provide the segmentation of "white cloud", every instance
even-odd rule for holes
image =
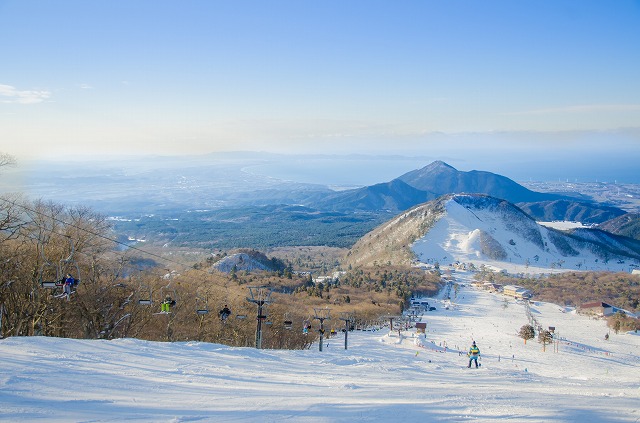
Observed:
[[[12,86],[0,84],[0,103],[27,104],[33,104],[40,103],[46,100],[50,97],[51,93],[45,90],[25,90],[21,91]]]

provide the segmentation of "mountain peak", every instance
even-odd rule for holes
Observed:
[[[423,170],[434,170],[443,169],[456,170],[455,168],[445,162],[440,160],[436,160],[431,163],[423,168]]]
[[[555,200],[560,199],[558,195],[534,192],[506,177],[485,171],[459,171],[442,161],[435,161],[425,167],[406,173],[398,178],[412,187],[438,195],[453,193],[483,193],[515,203],[529,201]]]

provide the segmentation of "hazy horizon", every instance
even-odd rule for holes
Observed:
[[[640,156],[640,62],[636,42],[640,37],[640,2],[629,0],[610,3],[547,0],[531,3],[500,1],[411,1],[399,3],[362,1],[313,3],[286,1],[276,3],[244,0],[234,2],[121,0],[107,2],[0,0],[0,47],[4,53],[0,78],[0,150],[23,160],[79,155],[105,157],[127,154],[196,155],[227,151],[260,151],[285,154],[354,154],[425,156],[450,162],[462,170],[476,168],[501,173],[515,179],[536,177],[524,171],[536,161],[550,168],[549,178],[586,178],[585,168],[592,168],[609,178]]]
[[[75,186],[84,179],[90,182],[85,189],[90,189],[91,185],[102,178],[106,181],[117,175],[125,175],[128,179],[140,174],[141,184],[147,178],[149,173],[163,169],[171,172],[177,177],[181,174],[196,176],[193,169],[201,169],[199,180],[226,178],[230,181],[243,178],[231,169],[256,176],[295,183],[323,185],[335,189],[346,189],[388,182],[408,172],[425,167],[435,161],[442,161],[460,171],[484,171],[502,175],[520,183],[533,182],[601,182],[631,184],[640,184],[640,175],[637,171],[638,158],[632,155],[624,159],[608,160],[600,152],[574,163],[570,157],[551,155],[541,162],[521,156],[516,160],[506,159],[502,156],[490,155],[475,159],[467,157],[390,155],[358,154],[280,154],[257,152],[221,152],[204,155],[178,155],[170,156],[148,155],[132,155],[109,158],[96,156],[90,157],[73,156],[34,160],[19,160],[16,166],[0,169],[0,190],[11,191],[24,187],[27,192],[37,186],[40,191],[44,185],[61,189],[63,183],[73,177]],[[221,170],[228,168],[227,172],[210,174],[216,168]]]

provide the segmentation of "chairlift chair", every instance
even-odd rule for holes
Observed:
[[[206,297],[205,298],[198,296],[196,298],[196,313],[201,316],[203,316],[209,313],[208,301]]]
[[[146,284],[140,284],[140,286],[138,292],[138,304],[141,305],[152,305],[153,301],[152,292],[152,290],[150,286]]]
[[[65,275],[70,274],[76,286],[80,281],[80,270],[78,265],[74,258],[75,249],[72,238],[68,236],[70,248],[69,246],[70,253],[67,258],[60,259],[56,266],[47,259],[44,252],[44,246],[40,246],[40,254],[42,258],[42,264],[40,268],[39,281],[42,288],[55,290],[59,288],[64,289],[65,281]],[[75,278],[71,275],[72,271],[70,269],[72,266],[75,270]],[[51,281],[51,279],[55,273],[55,279]]]
[[[41,281],[40,284],[42,288],[50,289],[54,289],[60,287],[62,287],[63,283],[60,281]]]
[[[41,260],[42,258],[42,263],[39,270],[39,280],[41,288],[51,289],[55,289],[62,286],[62,281],[60,280],[58,267],[54,265],[48,261],[44,253],[44,246],[39,245]]]
[[[64,282],[67,278],[66,274],[70,276],[74,285],[79,285],[81,278],[80,269],[78,264],[74,258],[75,252],[75,247],[73,241],[71,237],[65,235],[69,241],[69,253],[68,257],[60,260],[59,263],[57,272],[58,276],[56,280],[59,280],[63,282],[62,284],[64,287]],[[75,269],[75,273],[73,272]]]
[[[169,287],[170,284],[161,288],[161,295],[163,307],[165,306],[163,305],[168,303],[169,307],[174,307],[177,303],[177,294],[175,289]],[[164,310],[163,313],[167,314],[172,312],[168,310]],[[166,302],[168,299],[170,302]]]
[[[290,317],[289,313],[285,313],[284,320],[284,328],[287,330],[291,330],[292,328],[293,323]]]

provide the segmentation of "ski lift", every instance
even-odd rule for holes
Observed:
[[[40,286],[47,289],[56,289],[57,287],[61,287],[63,282],[60,279],[59,275],[59,271],[57,267],[47,260],[44,253],[44,247],[41,247],[40,255],[42,259],[42,263],[40,267],[39,278]]]
[[[52,264],[46,257],[44,251],[44,246],[41,246],[40,252],[42,259],[42,263],[40,270],[39,278],[41,287],[47,289],[53,289],[56,297],[68,296],[76,291],[69,291],[73,285],[77,285],[80,281],[80,270],[78,265],[74,258],[75,250],[72,238],[67,236],[69,243],[69,254],[67,258],[60,259],[57,265]],[[65,284],[68,280],[71,285],[68,292],[64,292]],[[55,290],[62,287],[64,293],[56,295]],[[72,266],[75,270],[76,279],[71,274],[71,270]],[[54,273],[55,273],[55,279],[51,280]],[[45,280],[45,273],[47,278]]]
[[[293,323],[290,317],[289,313],[286,313],[284,317],[284,328],[287,330],[291,330],[292,328]]]
[[[208,301],[206,297],[204,297],[196,296],[196,313],[201,316],[203,316],[209,313]]]
[[[238,314],[237,316],[236,314],[236,319],[243,320],[247,318],[247,315],[245,314]]]
[[[169,297],[173,299],[174,301],[177,297],[177,294],[175,289],[171,288],[170,289],[168,284],[167,286],[161,288],[161,297],[164,298]]]
[[[138,299],[138,304],[141,305],[151,305],[153,302],[152,294],[152,290],[150,286],[146,284],[141,283],[139,287],[138,294],[139,298]]]
[[[59,274],[63,279],[65,276],[72,276],[72,269],[75,270],[75,278],[72,278],[75,285],[80,284],[80,270],[78,265],[74,257],[75,253],[75,249],[72,238],[68,237],[70,248],[70,252],[69,256],[65,259],[61,259],[60,262]]]
[[[122,310],[131,302],[131,298],[134,296],[134,292],[132,292],[128,297],[124,299],[122,303],[121,303],[119,308]]]
[[[41,281],[40,284],[42,288],[51,289],[53,289],[64,286],[62,281]]]
[[[311,329],[311,324],[310,320],[305,320],[303,323],[303,334],[308,334],[310,329]]]
[[[226,303],[223,308],[218,313],[221,320],[224,324],[226,322],[228,317],[231,315],[231,311],[228,307]]]
[[[169,288],[170,284],[161,288],[161,296],[162,300],[161,305],[161,312],[156,314],[171,314],[171,307],[175,306],[177,302],[177,294],[175,289]]]

